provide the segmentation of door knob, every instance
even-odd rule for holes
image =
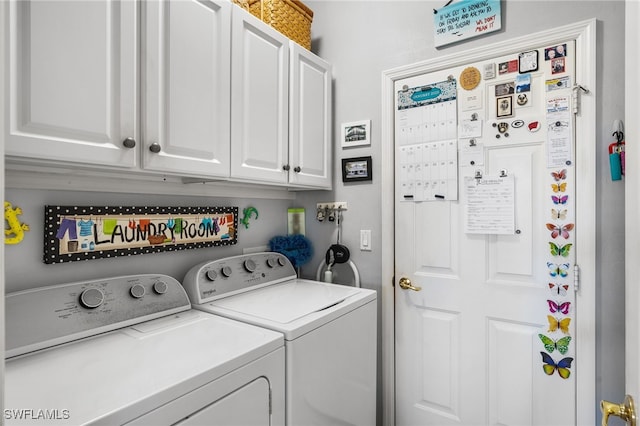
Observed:
[[[420,291],[422,288],[418,286],[413,286],[410,279],[405,277],[401,277],[399,281],[399,284],[402,289],[407,290]]]
[[[603,415],[602,420],[602,426],[607,426],[609,417],[611,415],[619,417],[625,421],[628,426],[636,426],[636,413],[633,399],[630,395],[626,395],[624,402],[622,404],[618,404],[602,400],[600,405],[601,411]]]

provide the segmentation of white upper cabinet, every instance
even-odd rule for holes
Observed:
[[[241,9],[236,7],[233,11],[232,32],[232,85],[231,178],[286,185],[294,187],[330,189],[332,168],[331,149],[331,79],[330,66],[324,61]]]
[[[252,180],[280,183],[288,183],[288,121],[289,67],[289,39],[237,6],[233,11],[231,67],[232,71],[231,130],[231,177]]]
[[[136,60],[137,56],[137,6],[135,2],[79,1],[12,1],[9,5],[9,58],[8,62],[9,94],[5,105],[9,114],[6,139],[6,154],[8,158],[25,158],[58,162],[111,166],[127,168],[135,166],[137,162],[136,136],[137,84]]]
[[[301,188],[331,188],[331,76],[328,64],[228,0],[61,1],[57,0],[13,0],[1,6],[9,10],[9,26],[2,29],[8,37],[7,100],[6,158],[16,168],[38,165],[83,169],[84,176],[126,171],[129,179],[163,175],[208,180],[225,180]]]
[[[310,186],[331,189],[332,183],[331,96],[331,73],[329,64],[294,42],[291,42],[290,92],[289,115],[289,161],[290,165],[289,176],[290,182],[295,185]]]
[[[229,176],[230,139],[230,25],[231,3],[224,1],[178,1],[169,2],[149,1],[142,3],[144,28],[142,48],[142,156],[144,169],[188,176]]]

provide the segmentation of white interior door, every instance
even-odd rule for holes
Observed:
[[[580,224],[576,216],[574,121],[575,45],[569,40],[518,51],[496,51],[492,57],[396,81],[395,273],[396,309],[396,421],[398,425],[494,424],[509,425],[576,425],[576,370],[579,363],[575,329],[579,308],[575,295],[576,245]],[[458,142],[457,191],[445,164],[450,158],[436,145]],[[456,106],[454,113],[443,113],[452,103]]]

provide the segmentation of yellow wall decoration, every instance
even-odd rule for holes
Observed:
[[[24,239],[24,232],[29,231],[29,225],[20,222],[17,216],[22,214],[22,210],[18,207],[13,208],[12,204],[7,201],[4,202],[5,218],[5,244],[18,244]]]

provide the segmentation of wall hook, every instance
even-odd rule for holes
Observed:
[[[620,120],[615,120],[614,119],[612,131],[613,130],[612,136],[616,137],[617,143],[621,143],[624,139],[624,125],[622,121]]]

